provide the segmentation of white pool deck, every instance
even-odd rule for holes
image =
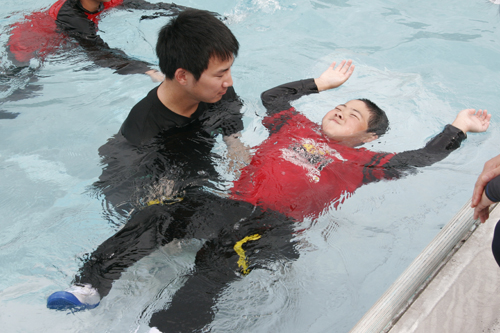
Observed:
[[[490,214],[489,220],[479,226],[456,253],[451,258],[399,320],[391,329],[389,333],[404,333],[408,332],[421,333],[479,333],[500,332],[500,270],[493,257],[491,250],[491,242],[495,225],[500,218],[500,204]]]

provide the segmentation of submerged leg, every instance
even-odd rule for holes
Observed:
[[[197,254],[193,273],[189,277],[187,281],[174,295],[168,309],[154,313],[150,321],[150,326],[155,327],[163,332],[197,332],[212,322],[215,314],[214,307],[222,291],[233,281],[243,275],[248,274],[253,266],[266,261],[281,258],[293,259],[297,258],[298,254],[291,239],[293,235],[293,220],[275,212],[264,212],[257,210],[251,217],[227,227],[214,239],[208,241]]]
[[[208,241],[197,254],[194,271],[183,287],[175,293],[168,309],[154,313],[150,321],[150,326],[158,328],[161,332],[191,332],[199,330],[212,321],[214,314],[212,307],[215,303],[217,297],[225,286],[238,277],[236,272],[226,264],[223,251],[217,241]]]
[[[75,284],[67,290],[53,293],[47,300],[47,306],[52,309],[61,310],[81,310],[95,308],[99,303],[101,298],[108,294],[114,281],[119,278],[124,270],[151,253],[160,246],[166,244],[176,238],[184,238],[186,228],[181,219],[175,219],[171,213],[162,206],[151,206],[135,214],[127,224],[121,230],[98,247],[91,255],[80,270],[79,274],[75,278]]]
[[[122,229],[99,246],[91,255],[82,267],[75,279],[75,283],[82,284],[88,284],[97,289],[102,298],[110,292],[113,281],[117,280],[125,269],[129,267],[161,246],[166,244],[175,238],[175,229],[173,226],[173,219],[170,213],[161,206],[151,206],[135,214],[127,224]]]

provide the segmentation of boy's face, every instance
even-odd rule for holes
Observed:
[[[364,102],[359,100],[352,100],[344,104],[338,105],[336,108],[330,111],[323,117],[322,124],[322,129],[326,136],[333,140],[345,145],[353,147],[376,139],[378,137],[373,133],[367,133],[368,124],[371,115],[369,110]]]
[[[219,101],[226,92],[229,87],[233,85],[231,73],[231,67],[234,61],[234,57],[222,62],[218,57],[211,57],[209,61],[208,68],[201,74],[200,79],[196,81],[191,73],[189,73],[187,85],[190,93],[193,97],[195,99],[201,102],[212,103]]]

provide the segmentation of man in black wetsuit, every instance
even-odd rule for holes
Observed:
[[[166,76],[164,81],[157,87],[151,90],[146,97],[134,106],[117,134],[98,150],[105,168],[95,188],[120,215],[127,215],[133,210],[154,202],[158,203],[174,199],[184,187],[210,186],[210,182],[217,180],[219,174],[215,171],[213,160],[216,156],[212,152],[216,137],[220,134],[227,146],[229,159],[242,162],[248,161],[248,153],[239,139],[243,127],[241,111],[242,104],[232,85],[231,67],[239,49],[239,44],[229,29],[210,12],[198,10],[186,10],[159,31],[156,49],[161,70]]]
[[[98,150],[103,158],[104,169],[96,188],[114,208],[124,214],[149,206],[157,207],[172,202],[182,202],[184,193],[203,187],[211,187],[211,181],[217,181],[218,175],[214,167],[212,149],[216,143],[215,138],[221,133],[232,159],[247,158],[247,151],[239,139],[239,133],[243,128],[240,110],[242,105],[232,86],[231,67],[238,52],[239,44],[229,29],[209,11],[189,9],[182,12],[160,30],[156,50],[165,79],[159,86],[150,91],[146,97],[134,106],[117,134]],[[48,301],[49,308],[74,307],[92,308],[92,293],[95,289],[80,285],[75,285],[67,291],[55,293]],[[84,302],[80,302],[81,295],[85,295]],[[133,231],[140,237],[141,231]],[[183,233],[182,227],[178,232]]]
[[[136,212],[121,230],[98,247],[84,264],[74,281],[84,286],[73,286],[67,293],[75,294],[81,289],[73,304],[85,309],[97,306],[100,299],[108,294],[114,281],[120,277],[123,271],[145,256],[174,239],[198,238],[206,241],[196,255],[195,264],[184,285],[173,295],[168,308],[154,313],[149,324],[163,332],[198,332],[211,323],[214,316],[217,299],[228,285],[257,266],[264,267],[271,261],[292,259],[299,257],[293,239],[296,225],[304,216],[317,217],[330,203],[349,196],[360,186],[382,179],[391,179],[403,176],[407,170],[430,165],[444,158],[460,146],[468,131],[484,131],[488,126],[490,117],[486,111],[463,110],[456,120],[421,149],[394,154],[372,152],[357,146],[383,135],[387,129],[388,122],[384,112],[367,100],[354,100],[338,106],[326,114],[321,128],[290,106],[290,102],[303,96],[338,87],[349,78],[354,68],[350,62],[343,62],[337,69],[334,64],[318,78],[288,83],[263,92],[262,99],[269,114],[263,121],[271,136],[259,146],[250,164],[243,168],[242,177],[235,181],[231,198],[225,198],[196,189],[188,189],[183,199],[170,205],[152,205]],[[67,309],[69,303],[52,303],[49,296],[48,307]],[[279,201],[286,198],[284,205]]]

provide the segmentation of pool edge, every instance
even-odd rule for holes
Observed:
[[[460,248],[476,229],[479,222],[473,219],[473,211],[470,207],[470,199],[461,209],[445,226],[439,233],[396,280],[365,314],[351,330],[350,333],[389,332],[406,311],[425,289],[433,279]],[[492,210],[497,208],[493,206]]]

